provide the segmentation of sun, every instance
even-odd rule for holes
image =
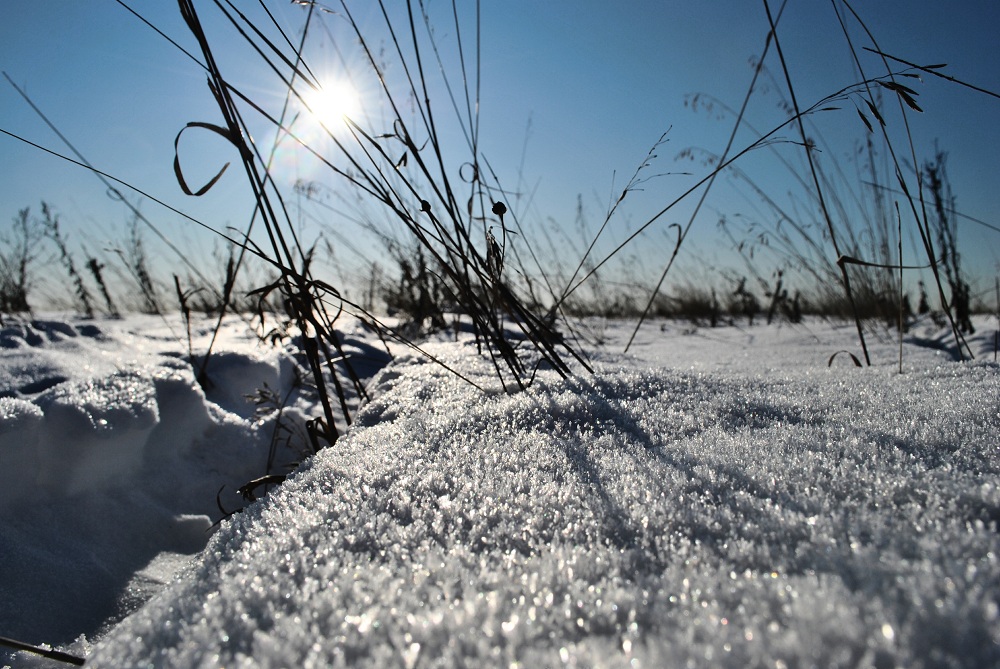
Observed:
[[[303,97],[303,102],[314,119],[331,131],[349,118],[354,119],[361,110],[359,94],[353,86],[348,81],[341,79],[328,79],[320,83],[318,88],[308,91]]]

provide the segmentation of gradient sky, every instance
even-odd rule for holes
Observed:
[[[674,160],[688,146],[718,153],[724,148],[733,120],[695,111],[684,104],[688,94],[703,93],[738,108],[752,76],[751,57],[761,53],[768,25],[762,4],[748,0],[611,2],[601,1],[482,0],[482,119],[483,151],[509,189],[535,193],[531,208],[523,210],[525,221],[555,219],[571,230],[579,195],[592,226],[596,224],[659,136],[670,130],[648,174],[690,171],[694,176],[657,176],[630,198],[609,232],[609,240],[619,240],[706,173],[702,164]],[[174,136],[189,121],[220,122],[199,67],[112,0],[52,0],[8,4],[0,30],[0,66],[91,163],[219,229],[245,226],[252,208],[242,174],[233,170],[203,199],[183,195],[172,172]],[[881,0],[855,4],[885,51],[924,64],[948,63],[945,73],[993,91],[1000,91],[1000,3],[990,0],[945,3],[929,0]],[[919,161],[931,158],[935,140],[949,155],[949,171],[961,213],[1000,226],[1000,100],[930,77],[912,83],[925,114],[910,115]],[[0,180],[0,216],[9,221],[22,207],[54,204],[74,242],[95,250],[122,245],[128,212],[91,173],[0,134],[5,179]],[[779,36],[803,107],[857,79],[829,1],[791,0],[779,26]],[[215,19],[213,3],[196,4],[223,55],[223,71],[238,88],[279,109],[282,91]],[[720,180],[694,227],[689,250],[703,263],[728,262],[728,244],[716,233],[719,216],[753,215],[753,206]],[[0,79],[0,128],[62,153],[69,151],[5,80]],[[1000,269],[1000,233],[963,220],[960,230],[966,260],[987,289]],[[182,159],[193,183],[205,180],[233,155],[224,142],[193,133],[181,142]],[[192,256],[210,249],[217,243],[192,224],[146,200],[140,206],[165,234]],[[694,197],[656,223],[635,252],[642,266],[652,272],[671,253],[667,225],[687,223]],[[832,151],[847,158],[865,131],[850,105],[817,121]],[[132,1],[128,4],[186,48],[196,50],[173,2]],[[788,174],[753,156],[744,165],[758,181],[782,195],[793,188]],[[773,93],[757,95],[746,118],[763,131],[784,119]],[[329,39],[318,32],[311,58],[313,70],[343,70]],[[269,4],[293,36],[306,12],[284,1]],[[286,182],[318,176],[307,160],[289,158],[283,166]],[[337,44],[350,45],[343,19],[331,14],[324,17]],[[358,11],[362,25],[377,24],[371,9]],[[356,57],[348,56],[347,68],[364,69]],[[743,132],[736,147],[753,140]],[[780,76],[776,60],[770,58],[771,71]],[[447,39],[450,25],[437,28]]]

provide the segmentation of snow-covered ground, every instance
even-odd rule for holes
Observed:
[[[859,353],[853,326],[826,324],[706,329],[675,323],[646,325],[629,356],[619,355],[631,324],[590,322],[591,333],[607,342],[594,356],[597,373],[565,380],[543,371],[528,392],[505,396],[470,342],[430,343],[432,353],[488,389],[485,393],[417,356],[405,354],[380,371],[388,358],[360,331],[349,332],[348,350],[367,370],[371,397],[348,436],[307,462],[268,496],[215,526],[223,512],[242,505],[236,487],[299,458],[295,448],[280,448],[312,409],[289,350],[256,343],[240,320],[228,321],[208,367],[209,391],[195,382],[181,321],[134,317],[123,321],[7,323],[0,336],[0,633],[33,644],[50,643],[99,667],[333,666],[414,667],[504,666],[981,667],[1000,665],[1000,370],[994,359],[995,319],[980,319],[973,362],[954,362],[946,335],[922,327],[907,339],[900,375],[895,341],[872,341],[874,367],[858,369],[840,349]],[[66,666],[25,654],[4,653],[0,660],[14,666]],[[196,354],[207,343],[207,326],[194,333]]]

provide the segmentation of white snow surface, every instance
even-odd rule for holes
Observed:
[[[295,376],[291,349],[253,347],[240,321],[229,322],[209,376],[218,382],[206,394],[196,382],[176,321],[172,331],[153,319],[81,324],[65,318],[3,330],[0,353],[0,554],[0,635],[57,645],[97,667],[878,667],[1000,667],[1000,368],[993,358],[995,319],[978,321],[974,362],[955,362],[947,334],[925,327],[908,336],[901,375],[892,339],[871,337],[874,366],[857,369],[842,349],[860,356],[853,327],[828,325],[701,328],[672,323],[646,325],[629,356],[619,354],[632,324],[590,323],[607,344],[595,357],[596,373],[563,378],[543,370],[526,392],[504,394],[472,342],[428,343],[428,351],[487,390],[482,391],[417,355],[402,354],[369,381],[370,397],[347,436],[303,463],[283,485],[217,526],[216,492],[224,484],[234,509],[233,489],[264,472],[277,415],[259,416],[242,396],[263,385],[286,392]],[[354,330],[348,347],[372,375],[386,360]],[[282,415],[287,423],[311,415],[308,393],[299,393]],[[61,666],[20,653],[0,656],[14,666]]]

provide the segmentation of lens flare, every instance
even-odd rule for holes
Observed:
[[[342,124],[345,119],[355,117],[360,111],[359,95],[353,86],[345,80],[331,79],[321,83],[317,89],[311,90],[303,96],[303,102],[314,119],[331,131]]]

